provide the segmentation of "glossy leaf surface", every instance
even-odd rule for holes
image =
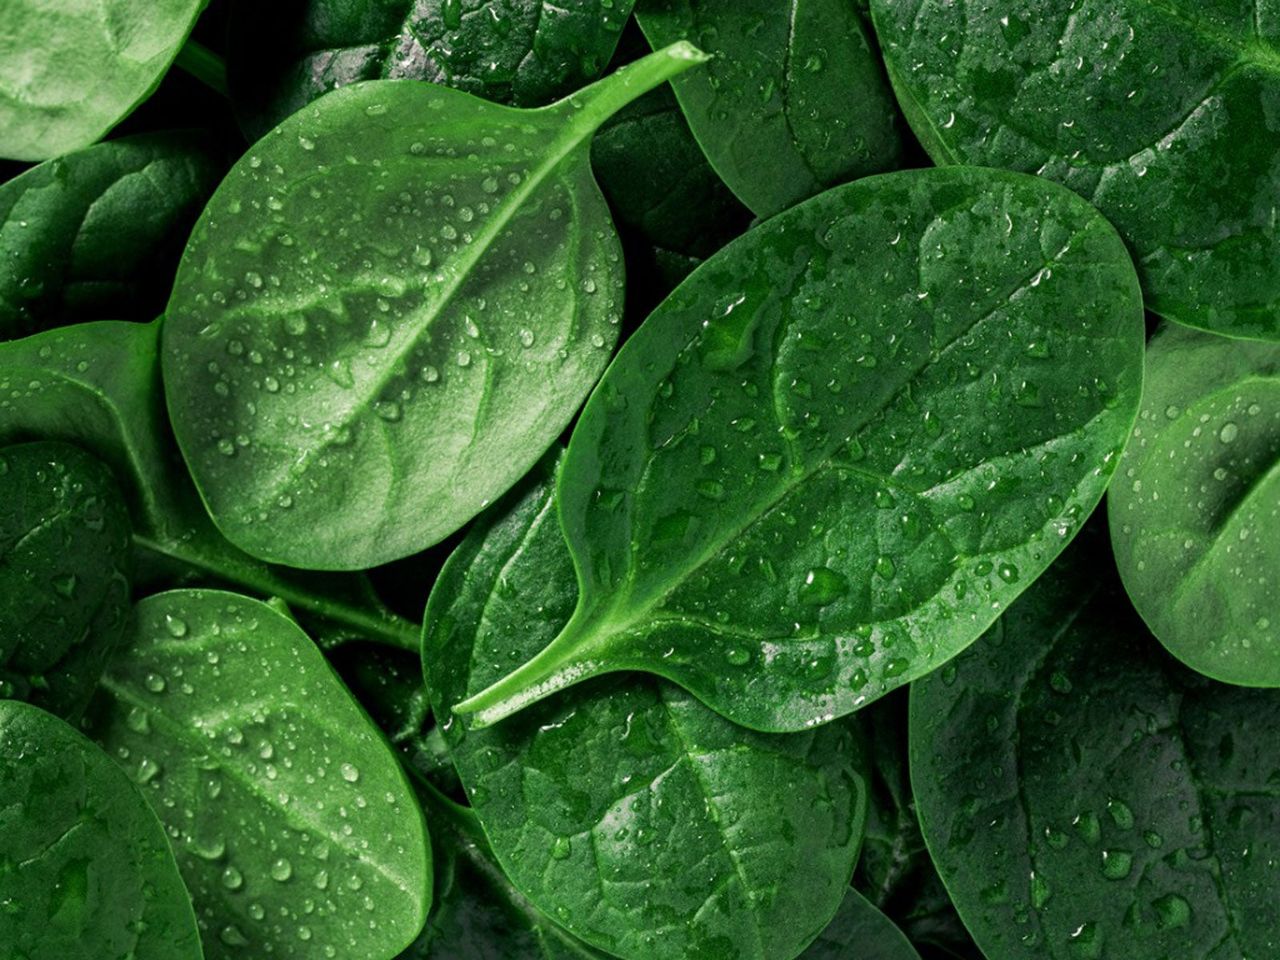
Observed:
[[[849,890],[835,918],[819,937],[801,956],[801,960],[902,960],[920,960],[920,956],[902,932],[882,913],[855,890]]]
[[[1280,805],[1273,786],[1280,763],[1280,694],[1210,682],[1170,659],[1127,605],[1105,554],[1074,548],[967,653],[913,687],[910,725],[912,774],[926,841],[958,908],[988,960],[1071,960],[1118,957],[1128,960],[1256,960],[1280,949],[1280,921],[1274,907],[1280,892]]]
[[[446,566],[429,602],[423,652],[433,704],[469,798],[507,876],[536,906],[582,938],[611,953],[630,958],[792,958],[823,929],[841,902],[861,843],[866,799],[860,754],[849,726],[838,723],[799,734],[769,735],[740,730],[670,683],[637,675],[604,679],[539,705],[518,721],[469,732],[449,714],[449,705],[539,649],[569,619],[577,595],[571,565],[556,519],[548,480],[503,503],[508,512],[469,535]]]
[[[1223,681],[1255,686],[1280,686],[1280,345],[1239,342],[1168,326],[1152,339],[1147,352],[1147,379],[1141,414],[1109,498],[1113,549],[1127,591],[1149,627],[1173,655],[1200,672]]]
[[[758,227],[707,261],[659,307],[623,348],[576,425],[559,483],[560,512],[583,591],[571,623],[538,657],[461,707],[486,724],[587,675],[638,668],[673,679],[727,717],[754,729],[798,730],[847,713],[935,668],[972,642],[1059,552],[1102,495],[1137,412],[1141,378],[1143,314],[1133,268],[1114,230],[1085,203],[1061,187],[1017,174],[971,169],[943,169],[876,176],[833,190]]]
[[[973,7],[942,0],[872,0],[871,9],[895,89],[913,129],[936,162],[990,165],[1033,172],[1061,182],[1093,202],[1119,230],[1134,251],[1150,309],[1172,320],[1233,336],[1280,339],[1280,237],[1272,211],[1280,202],[1280,117],[1274,106],[1280,94],[1280,32],[1267,3],[1197,3],[1192,0],[1091,0],[1016,0]]]
[[[95,319],[151,320],[161,311],[168,292],[155,279],[170,274],[189,230],[215,183],[220,169],[201,138],[189,132],[138,136],[107,142],[39,165],[0,186],[0,339],[22,336],[55,326]]]
[[[5,956],[30,960],[100,960],[125,956],[137,960],[201,960],[201,948],[193,911],[163,830],[136,787],[102,751],[71,726],[34,706],[14,700],[0,700],[0,911],[0,940]]]
[[[0,153],[0,157],[38,161],[85,147],[102,137],[152,92],[177,54],[207,0],[152,0],[144,5],[128,0],[60,0],[56,5],[37,0],[5,0],[5,30],[0,35]]]
[[[524,475],[562,430],[606,364],[620,321],[622,276],[619,243],[587,162],[590,137],[623,104],[703,59],[691,46],[680,45],[632,65],[565,101],[534,112],[498,106],[457,91],[414,81],[373,81],[339,90],[285,122],[234,167],[199,221],[180,268],[164,331],[163,365],[168,402],[178,441],[214,520],[231,542],[266,560],[313,569],[360,569],[415,553],[450,534]]]
[[[544,105],[596,79],[609,61],[634,0],[567,0],[554,4],[521,0],[385,0],[372,4],[364,0],[295,0],[278,4],[240,0],[233,7],[230,78],[233,94],[245,129],[253,139],[326,92],[354,82],[376,79],[419,79],[456,88],[495,102],[527,107]]]
[[[28,701],[64,718],[74,719],[85,706],[109,655],[123,634],[130,610],[129,585],[130,522],[122,495],[108,468],[81,450],[61,443],[32,443],[0,447],[0,696]]]
[[[0,443],[50,439],[82,446],[111,467],[128,500],[133,523],[133,543],[139,579],[170,582],[194,580],[234,585],[263,597],[280,596],[301,613],[322,618],[340,630],[401,645],[417,640],[416,628],[392,616],[372,598],[360,580],[323,575],[304,575],[265,564],[239,551],[216,531],[199,501],[172,440],[164,409],[158,357],[158,326],[104,321],[55,330],[0,345]]]
[[[685,38],[714,56],[706,68],[672,83],[693,131],[714,168],[742,201],[761,217],[770,216],[835,184],[894,168],[900,152],[897,112],[878,52],[865,23],[849,0],[796,0],[785,5],[766,0],[640,0],[636,18],[655,48]]]
[[[137,606],[135,633],[113,660],[91,709],[91,733],[134,777],[170,833],[210,960],[256,956],[311,959],[328,953],[354,960],[389,960],[419,933],[430,902],[430,856],[421,813],[394,755],[300,627],[263,603],[220,591],[179,590],[148,597]]]

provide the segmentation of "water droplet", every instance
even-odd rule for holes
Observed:
[[[165,614],[165,626],[168,633],[175,638],[183,638],[188,632],[188,627],[185,621],[170,614]]]
[[[273,880],[280,882],[286,882],[292,877],[293,871],[291,862],[286,858],[280,857],[272,865],[270,869],[270,874]]]
[[[562,836],[556,838],[551,847],[551,855],[554,860],[561,861],[568,859],[572,850],[570,838]]]
[[[848,593],[849,584],[846,578],[839,573],[826,567],[815,567],[808,571],[798,593],[799,601],[814,606],[827,606]]]
[[[357,782],[360,776],[359,769],[350,763],[343,763],[340,768],[340,772],[343,779],[349,783],[353,783]]]
[[[1234,422],[1227,422],[1219,429],[1218,438],[1222,444],[1230,444],[1236,440],[1239,432],[1238,427]]]

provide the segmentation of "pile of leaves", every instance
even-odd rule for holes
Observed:
[[[637,960],[1263,960],[1280,956],[1280,19],[1267,5],[1156,0],[563,0],[64,0],[9,0],[0,11],[0,641],[0,956],[17,960],[439,960],[609,957]]]

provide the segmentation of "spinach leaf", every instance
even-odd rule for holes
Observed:
[[[65,718],[75,718],[87,703],[107,658],[122,636],[129,615],[129,518],[119,487],[106,467],[79,449],[60,443],[34,443],[0,447],[0,696],[28,701]]]
[[[450,89],[410,81],[374,81],[343,88],[285,122],[235,166],[203,214],[182,261],[164,328],[162,358],[169,408],[179,443],[216,525],[232,542],[261,559],[314,569],[360,569],[409,555],[451,534],[523,475],[560,433],[606,364],[620,317],[622,276],[617,238],[588,164],[588,143],[598,126],[625,103],[704,58],[681,43],[628,67],[556,105],[531,112],[502,107]]]
[[[1113,549],[1126,589],[1148,626],[1173,655],[1200,672],[1219,680],[1253,686],[1280,687],[1280,506],[1280,345],[1240,342],[1170,327],[1158,332],[1148,347],[1146,388],[1138,424],[1121,463],[1121,474],[1109,497]]]
[[[137,136],[99,144],[38,166],[0,186],[0,338],[20,336],[58,325],[100,318],[150,320],[162,309],[167,290],[155,278],[170,276],[189,229],[214,186],[220,171],[203,137],[190,131]]]
[[[756,228],[707,261],[661,305],[624,347],[577,423],[559,482],[560,513],[583,590],[571,622],[539,656],[455,709],[486,725],[568,684],[613,670],[644,669],[676,681],[726,717],[757,730],[799,730],[848,713],[942,664],[974,640],[1054,558],[1101,496],[1137,413],[1144,319],[1134,270],[1116,233],[1092,208],[1061,187],[1018,174],[964,168],[892,173],[835,189]]]
[[[156,0],[142,5],[130,0],[61,0],[55,5],[39,0],[5,0],[5,29],[0,38],[0,157],[25,160],[41,160],[85,147],[102,137],[155,89],[180,49],[207,0]]]
[[[1166,656],[1125,602],[1105,553],[1085,544],[1061,560],[968,652],[913,687],[910,723],[912,777],[928,846],[964,920],[989,960],[1123,957],[1127,960],[1243,960],[1271,955],[1280,939],[1280,918],[1274,907],[1280,892],[1280,808],[1274,785],[1280,762],[1280,694],[1221,685],[1196,675]]]
[[[332,955],[357,960],[388,960],[421,930],[430,900],[430,857],[422,817],[402,770],[375,727],[343,688],[310,640],[293,622],[261,602],[219,591],[183,590],[151,596],[137,605],[135,634],[112,661],[90,710],[91,734],[132,773],[173,838],[178,864],[192,897],[208,958],[259,956],[306,958]]]
[[[433,707],[468,795],[507,876],[534,904],[579,937],[611,953],[633,958],[792,958],[824,928],[843,898],[862,838],[866,793],[860,754],[850,726],[841,723],[792,735],[753,734],[727,722],[672,684],[640,676],[609,678],[536,707],[526,722],[464,733],[448,705],[501,675],[512,663],[535,652],[567,622],[577,600],[572,564],[556,519],[549,477],[503,501],[497,513],[471,533],[446,565],[430,597],[422,651]]]
[[[899,929],[883,914],[855,890],[849,890],[843,900],[834,920],[801,956],[801,960],[847,960],[852,957],[862,960],[920,960],[919,954]]]
[[[797,0],[783,6],[771,0],[641,0],[636,18],[655,47],[685,38],[715,56],[706,69],[675,80],[673,86],[694,133],[712,165],[737,196],[760,217],[768,217],[835,184],[895,167],[901,149],[895,104],[881,62],[863,19],[848,0]]]
[[[382,0],[374,5],[360,0],[296,0],[268,3],[238,0],[233,7],[229,78],[242,125],[253,140],[327,91],[355,82],[376,79],[411,78],[449,86],[497,102],[526,107],[546,104],[597,78],[608,63],[634,0],[562,0],[558,3],[524,0]]]
[[[426,787],[418,792],[431,817],[433,848],[437,866],[436,902],[426,927],[416,943],[398,960],[606,960],[607,956],[582,942],[544,916],[510,884],[499,867],[473,811],[460,806]]]
[[[628,314],[637,301],[648,311],[700,262],[746,229],[751,217],[707,163],[670,89],[662,86],[617,112],[601,129],[592,143],[591,164],[628,249]],[[643,267],[658,283],[634,283],[633,250],[641,244],[644,254]],[[652,296],[654,286],[659,288],[658,296]]]
[[[265,596],[276,596],[343,633],[372,637],[394,645],[417,644],[417,629],[392,615],[376,601],[365,581],[311,574],[305,576],[257,561],[228,543],[212,525],[192,487],[170,435],[163,405],[158,356],[158,325],[100,321],[63,328],[0,345],[0,443],[53,438],[84,447],[112,468],[128,499],[133,521],[133,543],[138,578],[144,583],[197,579],[233,585]]]
[[[4,956],[29,960],[99,960],[124,956],[137,960],[200,960],[201,952],[194,914],[163,830],[134,785],[95,745],[66,723],[30,704],[0,699],[0,934]]]
[[[893,84],[912,128],[936,162],[979,164],[1018,169],[1057,180],[1089,199],[1114,223],[1135,253],[1149,309],[1174,321],[1233,336],[1280,339],[1280,236],[1271,212],[1280,202],[1280,172],[1275,164],[1280,138],[1273,105],[1280,93],[1278,35],[1259,4],[1216,4],[1209,8],[1192,0],[1019,0],[973,7],[944,0],[873,0],[871,10]]]

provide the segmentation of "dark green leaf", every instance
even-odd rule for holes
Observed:
[[[133,783],[93,744],[69,725],[33,706],[18,701],[0,700],[0,904],[0,953],[15,960],[97,960],[126,957],[136,960],[202,960],[195,918],[162,828]]]
[[[374,81],[344,88],[282,124],[233,168],[200,220],[182,263],[165,325],[163,359],[169,407],[179,442],[212,517],[229,540],[262,559],[315,569],[357,569],[409,555],[448,536],[522,476],[563,430],[608,359],[620,319],[622,274],[617,238],[588,164],[588,143],[599,125],[624,104],[703,59],[693,47],[679,45],[632,65],[565,101],[533,112],[499,106],[447,88],[409,81]]]
[[[5,27],[0,42],[0,157],[37,161],[80,149],[99,139],[153,91],[176,56],[207,0],[151,0],[143,5],[131,0],[60,0],[55,5],[39,0],[4,0]]]
[[[156,278],[170,275],[191,226],[212,189],[220,172],[201,136],[186,132],[140,136],[107,142],[42,164],[0,186],[0,339],[21,336],[54,326],[94,319],[151,320],[161,311],[168,291]]]
[[[577,597],[572,565],[556,520],[548,478],[504,502],[493,524],[473,530],[446,566],[429,600],[423,652],[434,709],[469,797],[508,877],[533,903],[578,936],[612,953],[631,958],[792,958],[822,930],[843,898],[862,838],[866,793],[857,743],[845,723],[791,735],[757,734],[733,726],[672,684],[638,675],[606,679],[539,705],[520,721],[468,733],[450,715],[449,704],[484,686],[546,643],[567,622]]]
[[[634,0],[564,0],[558,3],[521,0],[275,0],[239,0],[233,7],[230,80],[244,127],[253,139],[326,92],[354,81],[407,78],[447,85],[497,102],[520,106],[541,106],[597,78],[608,63]]]
[[[849,890],[846,895],[835,918],[819,937],[801,956],[800,960],[920,960],[920,956],[902,932],[883,914],[855,890]]]
[[[56,330],[0,345],[0,444],[24,440],[55,439],[82,446],[109,465],[126,493],[133,519],[135,552],[139,577],[145,581],[214,580],[266,596],[281,596],[298,610],[323,619],[340,630],[397,644],[416,643],[416,630],[378,606],[361,580],[315,575],[304,576],[259,562],[231,545],[214,529],[190,482],[171,437],[164,410],[157,350],[158,325],[100,321]]]
[[[626,344],[578,420],[559,484],[560,513],[584,592],[570,624],[536,659],[456,709],[488,724],[567,684],[613,670],[644,669],[674,680],[730,719],[759,730],[799,730],[849,712],[939,666],[973,641],[1054,558],[1100,498],[1137,414],[1144,319],[1134,270],[1116,233],[1092,208],[1058,185],[1016,174],[965,168],[887,174],[837,188],[758,227],[710,259],[664,302]]]
[[[912,688],[911,770],[925,837],[961,915],[989,960],[1099,960],[1256,960],[1280,950],[1280,801],[1275,790],[1280,761],[1280,693],[1239,688],[1205,680],[1167,656],[1125,602],[1104,552],[1075,547],[970,650]]]
[[[105,466],[79,449],[60,443],[34,443],[0,447],[0,696],[29,701],[64,718],[76,718],[87,703],[107,659],[123,634],[129,612],[129,517],[118,486]]]
[[[1148,346],[1145,394],[1137,427],[1121,462],[1121,473],[1109,497],[1113,548],[1122,578],[1133,602],[1153,632],[1175,656],[1198,671],[1219,680],[1253,686],[1280,687],[1280,423],[1280,345],[1239,342],[1171,327],[1159,331]]]
[[[715,56],[707,68],[674,81],[673,86],[694,133],[712,165],[737,196],[760,217],[770,216],[837,183],[894,168],[900,152],[897,113],[880,58],[863,20],[849,0],[818,0],[781,4],[773,0],[641,0],[636,19],[655,47],[686,38]]]
[[[945,0],[873,0],[872,11],[893,84],[914,131],[937,163],[981,164],[1034,172],[1062,183],[1094,202],[1133,248],[1150,309],[1175,321],[1234,336],[1280,339],[1280,237],[1272,211],[1280,204],[1280,176],[1274,160],[1280,148],[1280,120],[1274,106],[1280,95],[1280,36],[1264,3],[1199,3],[1194,0],[1011,0],[977,7]]]
[[[91,734],[132,773],[173,837],[178,864],[194,902],[208,959],[275,956],[283,959],[333,956],[353,960],[387,960],[412,941],[424,923],[431,890],[428,842],[418,806],[395,756],[304,633],[293,622],[262,603],[226,592],[185,590],[155,595],[138,604],[135,634],[113,661],[91,709]]]

